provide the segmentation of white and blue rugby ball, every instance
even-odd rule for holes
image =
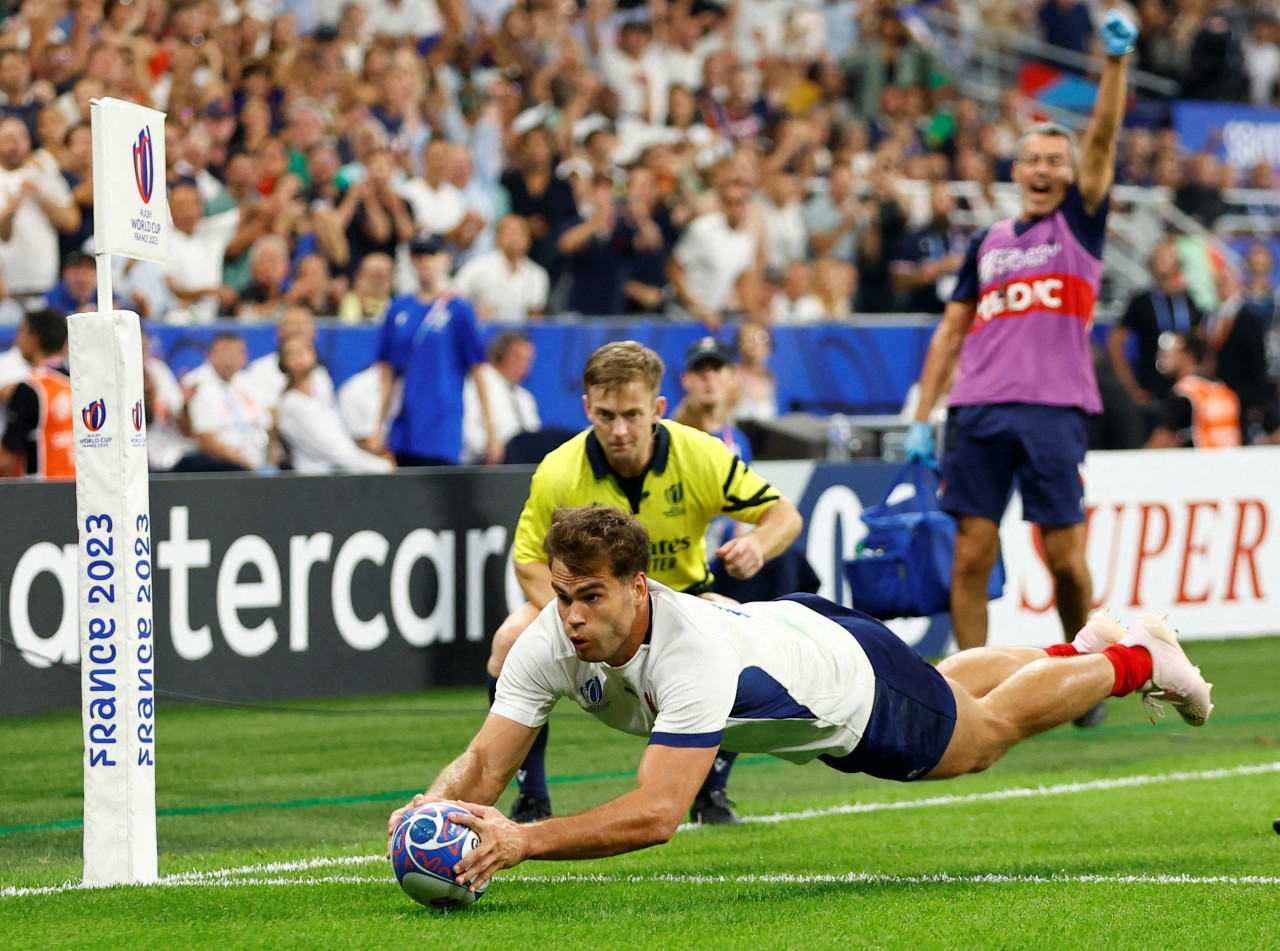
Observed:
[[[471,813],[463,807],[436,801],[417,807],[404,815],[391,838],[391,860],[398,881],[404,891],[417,902],[435,909],[451,909],[472,904],[483,895],[485,888],[472,892],[456,882],[452,869],[460,859],[479,844],[479,834],[447,818],[450,813]]]

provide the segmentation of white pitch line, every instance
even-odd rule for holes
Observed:
[[[1014,884],[1193,885],[1280,886],[1280,876],[1114,875],[1010,875],[991,873],[972,875],[935,874],[915,875],[852,872],[841,874],[791,874],[769,875],[747,874],[734,876],[665,874],[657,875],[615,875],[571,874],[546,876],[502,875],[498,884],[668,884],[691,885],[733,884],[803,885],[816,884],[917,885],[945,884],[1002,885]],[[393,885],[389,875],[375,877],[338,876],[271,877],[226,877],[198,880],[162,879],[157,885],[167,888],[192,887],[293,886],[328,884]],[[67,891],[88,890],[77,882],[59,886],[3,889],[6,897],[55,894]]]
[[[1030,787],[1017,787],[972,794],[928,797],[923,799],[859,803],[785,813],[743,817],[743,822],[772,824],[832,816],[942,806],[1148,786],[1174,782],[1220,779],[1280,772],[1280,761],[1201,771],[1186,771]],[[658,881],[678,883],[755,882],[818,882],[915,883],[948,882],[967,883],[1004,882],[1050,883],[1055,882],[1233,884],[1280,884],[1280,878],[1215,876],[1008,876],[990,875],[967,877],[941,874],[915,877],[859,873],[830,876],[741,876],[730,878],[710,876],[599,876],[585,875],[542,876],[504,875],[502,881],[531,882],[591,882]],[[357,856],[319,857],[300,860],[256,864],[209,871],[192,870],[162,877],[157,884],[163,886],[334,883],[383,881],[387,879],[336,876],[325,878],[261,878],[271,874],[386,862],[384,854]],[[88,888],[80,882],[66,882],[61,885],[30,887],[7,886],[0,889],[0,898],[55,894]],[[699,824],[684,823],[680,827],[681,832],[702,828]]]
[[[1186,771],[1153,775],[1143,775],[1032,787],[1016,787],[980,793],[938,796],[919,799],[850,804],[796,812],[741,817],[744,823],[777,823],[839,815],[868,813],[1001,800],[1137,787],[1183,781],[1227,778],[1280,772],[1280,761],[1270,763],[1202,771]],[[698,828],[699,824],[685,823],[680,829]]]

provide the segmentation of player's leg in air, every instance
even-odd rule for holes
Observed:
[[[1017,742],[1076,718],[1107,697],[1139,692],[1151,708],[1163,716],[1162,701],[1171,704],[1189,725],[1202,726],[1211,712],[1210,686],[1187,657],[1164,617],[1143,614],[1125,630],[1102,611],[1093,616],[1070,643],[1046,648],[979,648],[948,657],[937,668],[950,681],[956,702],[956,727],[944,755],[926,778],[945,778],[987,768]]]
[[[551,816],[551,804],[546,780],[545,755],[549,726],[549,721],[541,730],[516,774],[519,792],[509,811],[509,818],[518,823],[535,822]],[[486,677],[490,705],[494,701],[498,679],[507,655],[517,638],[538,617],[539,609],[530,602],[525,602],[505,619],[493,638],[490,657],[486,666]]]

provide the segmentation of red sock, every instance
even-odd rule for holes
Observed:
[[[1102,653],[1109,658],[1115,669],[1116,679],[1112,696],[1124,696],[1138,689],[1150,679],[1152,674],[1152,662],[1150,654],[1144,647],[1117,645],[1108,646]]]
[[[1044,649],[1049,656],[1077,656],[1080,652],[1070,643],[1054,644]]]

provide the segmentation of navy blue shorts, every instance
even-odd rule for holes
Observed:
[[[854,636],[872,664],[876,679],[872,712],[862,738],[853,751],[843,756],[822,755],[817,758],[832,768],[849,773],[859,772],[884,779],[908,782],[926,775],[942,758],[955,728],[956,708],[953,692],[944,677],[877,619],[814,595],[794,594],[786,597],[840,624]]]
[[[1080,467],[1088,447],[1089,417],[1076,407],[1012,403],[955,407],[949,414],[942,468],[941,508],[955,515],[977,515],[1000,523],[1016,483],[1021,494],[1025,521],[1044,526],[1074,525],[1084,522],[1084,490]]]

